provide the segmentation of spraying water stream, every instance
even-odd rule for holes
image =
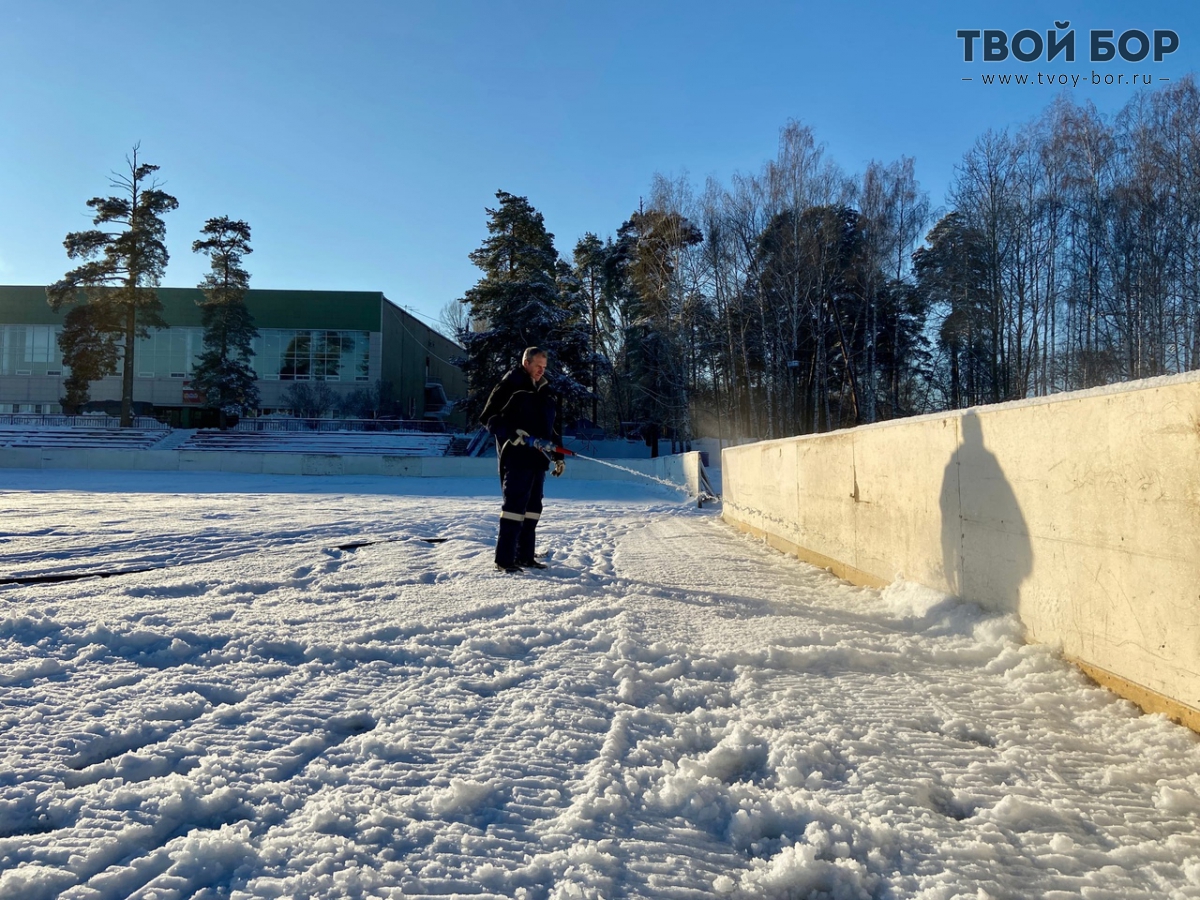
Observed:
[[[681,487],[687,490],[686,486],[625,466],[606,460],[590,457],[573,451],[571,455],[576,458],[586,460],[632,474],[636,476],[650,480],[677,490]],[[700,501],[714,501],[719,499],[715,494],[702,488],[697,496]],[[703,483],[707,485],[707,478],[703,478]]]

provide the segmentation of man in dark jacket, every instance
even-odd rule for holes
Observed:
[[[542,509],[544,479],[553,461],[555,477],[564,471],[563,456],[555,452],[547,453],[533,445],[534,440],[547,441],[558,447],[562,441],[556,420],[558,398],[551,388],[545,374],[548,359],[545,350],[531,346],[524,351],[521,363],[506,375],[492,391],[481,416],[482,423],[496,439],[503,499],[495,556],[496,567],[510,573],[526,568],[548,568],[535,557],[535,533]]]

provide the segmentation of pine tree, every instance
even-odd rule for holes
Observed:
[[[102,322],[96,320],[100,316],[112,317],[113,309],[101,305],[79,304],[68,310],[59,340],[64,359],[70,360],[70,373],[63,382],[67,393],[60,399],[63,410],[69,415],[79,415],[89,399],[89,384],[113,372],[120,358],[120,348],[117,339],[120,324],[114,321]]]
[[[468,396],[465,403],[469,417],[478,414],[496,381],[519,360],[523,348],[535,345],[547,350],[557,389],[567,400],[578,400],[587,395],[579,380],[586,377],[587,336],[577,290],[565,299],[560,289],[561,272],[552,234],[546,232],[543,217],[526,199],[498,190],[499,207],[487,210],[489,237],[469,257],[485,275],[461,300],[469,305],[471,318],[477,329],[465,335],[466,357],[461,365],[468,377]]]
[[[150,328],[166,328],[155,289],[161,282],[169,257],[165,242],[165,226],[162,216],[178,207],[177,199],[161,190],[154,174],[159,167],[137,161],[140,144],[134,146],[131,158],[127,158],[129,173],[114,174],[110,183],[121,195],[91,198],[86,205],[95,211],[93,225],[124,226],[122,230],[92,230],[69,233],[63,241],[69,258],[87,260],[46,289],[49,305],[56,311],[68,303],[86,302],[97,307],[96,315],[77,318],[75,338],[60,346],[77,390],[82,378],[102,377],[116,372],[116,358],[106,354],[83,356],[80,347],[95,347],[119,341],[122,372],[121,427],[132,426],[135,339],[148,336]],[[83,327],[93,332],[86,340],[79,340]]]
[[[611,295],[606,276],[607,259],[613,251],[611,242],[606,246],[595,234],[588,232],[578,242],[574,250],[574,275],[579,284],[587,310],[588,342],[590,350],[588,362],[588,383],[591,394],[590,417],[594,424],[598,422],[599,412],[599,378],[602,373],[611,373],[611,354],[604,345],[604,335],[612,333],[614,329],[611,307]]]
[[[204,330],[204,349],[193,372],[192,381],[210,405],[219,409],[221,429],[227,428],[227,416],[257,407],[259,399],[255,372],[249,363],[252,352],[251,342],[258,333],[245,303],[250,276],[242,264],[243,257],[252,252],[250,245],[251,228],[246,222],[223,217],[208,219],[202,232],[206,237],[193,243],[193,252],[206,254],[210,258],[211,269],[199,286],[203,297],[201,301]]]
[[[629,394],[630,413],[644,422],[670,426],[673,435],[690,441],[690,424],[683,309],[686,295],[677,278],[680,256],[686,248],[702,241],[702,234],[696,226],[676,211],[638,210],[618,230],[616,243],[608,262],[608,271],[624,325],[622,376]]]
[[[956,210],[944,216],[930,232],[926,239],[928,246],[918,250],[913,257],[918,289],[927,305],[937,309],[941,319],[937,340],[946,356],[949,368],[946,391],[949,408],[956,409],[999,399],[994,384],[989,383],[988,348],[991,341],[989,306],[989,264],[985,237]]]

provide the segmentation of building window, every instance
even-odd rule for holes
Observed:
[[[369,381],[371,332],[339,330],[259,329],[259,334],[252,342],[251,365],[261,380]],[[61,327],[49,325],[0,325],[0,375],[61,376],[71,372],[64,364],[58,342]],[[204,329],[196,327],[173,327],[151,331],[149,335],[136,341],[134,354],[137,377],[182,379],[190,376],[203,349]],[[119,372],[107,377],[119,378]]]
[[[273,329],[261,329],[257,338],[253,339],[252,346],[254,350],[254,366],[260,379],[271,380],[280,380],[282,349],[286,344],[284,332]]]
[[[192,327],[174,327],[152,331],[149,336],[138,340],[135,345],[135,361],[139,378],[184,378],[192,372],[196,359],[203,350],[203,329]]]
[[[254,354],[252,365],[261,380],[315,381],[368,380],[370,332],[314,330],[259,329],[259,335],[252,344]]]
[[[313,333],[313,375],[316,380],[325,380],[329,381],[340,380],[341,337],[340,332],[323,331]]]
[[[312,335],[310,331],[293,332],[285,348],[279,371],[279,377],[283,380],[310,380],[312,367]]]
[[[52,327],[40,326],[35,326],[26,328],[26,344],[25,359],[29,362],[51,362],[51,348],[56,342]]]
[[[63,365],[58,339],[61,328],[51,325],[0,325],[0,375],[48,375],[55,371],[61,372]]]

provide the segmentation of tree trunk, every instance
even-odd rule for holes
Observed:
[[[131,301],[127,306],[125,329],[124,357],[122,363],[122,391],[120,421],[120,428],[131,428],[133,423],[132,401],[134,378],[134,346],[136,334],[136,307]]]

